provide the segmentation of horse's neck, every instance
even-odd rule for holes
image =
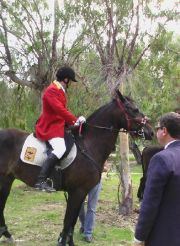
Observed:
[[[115,128],[119,128],[118,127],[117,121],[119,123],[117,119],[115,119],[114,113],[117,109],[114,102],[111,102],[98,109],[95,113],[90,116],[87,121],[90,125],[101,126],[109,128],[111,127]]]
[[[85,140],[85,145],[87,150],[93,157],[96,161],[102,164],[106,161],[110,154],[115,148],[115,145],[117,138],[118,133],[116,131],[116,133],[111,131],[105,130],[96,129],[95,134],[94,134],[90,137],[86,139]],[[101,133],[98,132],[102,131],[101,132]]]
[[[102,112],[94,118],[91,119],[87,122],[89,125],[88,131],[86,132],[84,140],[84,144],[86,149],[93,157],[96,161],[96,162],[101,163],[101,165],[105,162],[109,155],[115,147],[115,145],[118,133],[119,128],[117,123],[115,119],[113,117],[113,107],[109,107],[106,111]],[[104,127],[107,129],[97,128],[99,127]]]

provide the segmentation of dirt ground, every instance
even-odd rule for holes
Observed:
[[[118,208],[113,208],[112,204],[110,202],[99,200],[99,204],[103,206],[103,209],[97,210],[96,215],[96,220],[105,224],[112,226],[112,225],[123,228],[124,227],[134,228],[136,223],[137,223],[138,214],[136,210],[134,210],[131,214],[127,216],[119,215],[119,213]]]

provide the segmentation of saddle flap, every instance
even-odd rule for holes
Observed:
[[[28,164],[30,164],[38,166],[42,166],[43,163],[46,159],[48,157],[49,151],[51,152],[50,146],[46,143],[48,142],[41,141],[35,137],[34,136],[32,132],[26,139],[22,148],[21,154],[20,155],[20,159],[24,162]],[[59,166],[57,163],[56,168],[56,170],[62,170],[68,167],[74,160],[77,154],[77,148],[73,138],[71,134],[66,133],[65,135],[66,151],[59,163]]]
[[[46,143],[34,137],[33,133],[26,138],[26,139],[23,146],[20,156],[20,158],[23,162],[35,165],[40,165],[36,163],[42,163],[47,157],[47,150]]]

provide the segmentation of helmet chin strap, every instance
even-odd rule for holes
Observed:
[[[66,77],[63,81],[66,86],[65,90],[67,90],[69,86],[69,81],[71,81],[67,78]]]

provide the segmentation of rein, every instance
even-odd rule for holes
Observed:
[[[131,133],[138,133],[138,135],[143,135],[143,134],[142,130],[136,131],[135,130],[133,131],[124,129],[120,128],[122,129],[117,129],[112,127],[108,127],[96,125],[90,124],[86,122],[85,124],[91,127],[99,129],[107,130],[116,132],[120,133],[118,132]]]
[[[147,117],[146,116],[141,119],[142,120],[138,119],[133,119],[133,120],[130,118],[129,117],[128,113],[127,113],[124,105],[120,100],[118,97],[116,100],[117,104],[120,109],[122,113],[124,113],[125,118],[127,122],[127,132],[132,133],[136,133],[140,136],[144,136],[143,126],[145,125],[147,121]],[[141,129],[137,131],[133,131],[129,130],[131,127],[131,122],[133,122],[133,121],[138,123],[141,127]]]
[[[82,154],[88,158],[88,159],[92,161],[93,165],[95,166],[98,171],[99,175],[99,178],[101,178],[101,168],[100,168],[98,163],[95,161],[93,157],[89,155],[87,150],[83,147],[76,141],[75,141],[77,146]],[[81,139],[82,136],[80,132],[79,131],[79,136]]]
[[[98,164],[94,159],[94,158],[89,155],[86,149],[82,148],[82,146],[81,146],[78,144],[77,143],[78,149],[79,147],[80,152],[93,162],[93,163],[98,170],[100,175],[101,171],[101,167],[100,169]]]
[[[129,117],[129,116],[126,111],[125,108],[119,99],[116,99],[117,104],[120,109],[122,113],[124,113],[126,121],[127,121],[127,130],[128,128],[127,132],[130,128],[131,126],[130,122],[131,124]]]
[[[133,120],[130,118],[129,117],[128,113],[127,113],[123,103],[117,98],[116,97],[116,102],[121,112],[123,113],[127,123],[127,130],[122,128],[121,129],[117,129],[112,126],[110,127],[102,126],[91,124],[90,125],[87,121],[85,124],[91,127],[99,129],[108,130],[112,132],[116,132],[118,133],[120,132],[133,134],[133,133],[138,135],[144,137],[144,133],[143,126],[146,124],[147,120],[146,116],[140,120],[138,119],[133,119]],[[141,129],[139,130],[130,130],[131,128],[131,122],[134,121],[138,123],[141,127]],[[82,136],[81,131],[82,133],[82,125],[84,124],[80,124],[79,129],[79,134],[80,138]]]
[[[116,101],[119,108],[122,113],[123,113],[127,123],[127,130],[125,129],[117,129],[112,126],[110,127],[102,126],[91,124],[87,122],[85,124],[89,126],[90,127],[98,129],[107,130],[109,131],[118,133],[121,132],[133,134],[133,133],[138,134],[138,135],[143,137],[144,139],[144,133],[143,126],[146,124],[147,118],[145,117],[140,120],[138,119],[133,119],[129,118],[129,116],[125,109],[124,104],[122,104],[120,100],[117,97]],[[99,176],[100,175],[101,171],[97,162],[88,154],[87,150],[83,148],[78,143],[78,146],[82,154],[86,156],[88,159],[92,161],[92,162],[99,172]],[[131,122],[134,121],[138,123],[141,127],[141,129],[139,130],[130,130],[131,128]],[[80,124],[79,129],[79,137],[82,137],[82,133],[81,135],[82,129],[82,125],[84,124]]]

